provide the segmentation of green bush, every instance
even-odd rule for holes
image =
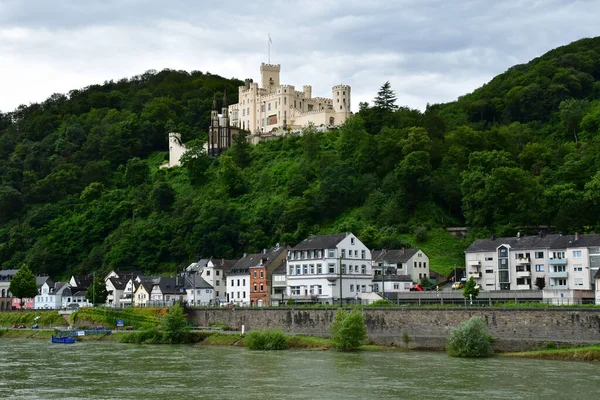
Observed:
[[[284,350],[288,348],[288,344],[286,336],[281,331],[273,330],[257,330],[255,331],[251,331],[244,337],[244,345],[251,350]]]
[[[446,343],[446,350],[449,355],[455,357],[487,357],[492,354],[491,341],[491,337],[488,333],[485,321],[480,317],[475,316],[470,319],[461,323],[458,327],[451,332]]]
[[[366,328],[362,312],[358,309],[353,309],[352,311],[348,312],[342,309],[339,309],[336,314],[335,321],[330,325],[331,333],[332,346],[341,351],[348,351],[356,349],[361,345],[362,340],[366,338]]]
[[[190,329],[187,324],[187,320],[182,307],[179,303],[175,303],[172,307],[169,308],[168,312],[163,319],[162,323],[164,334],[164,341],[168,343],[185,343],[189,342],[189,333]]]
[[[376,308],[383,307],[394,307],[394,303],[389,300],[385,299],[379,299],[381,300],[377,300],[372,303],[367,306]]]
[[[164,343],[164,334],[156,328],[150,328],[150,329],[128,333],[124,334],[119,337],[119,341],[123,343],[150,344],[157,344]]]

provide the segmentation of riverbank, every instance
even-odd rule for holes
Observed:
[[[193,337],[191,341],[193,345],[224,346],[232,346],[245,347],[242,333],[228,333],[216,332],[196,331],[190,333]],[[305,335],[285,335],[289,349],[318,350],[332,350],[332,344],[330,339]],[[56,332],[52,330],[9,329],[8,329],[0,329],[0,338],[19,338],[45,340],[50,340],[51,336]],[[134,336],[142,332],[114,332],[109,335],[103,335],[81,336],[77,337],[77,341],[106,341],[126,343],[136,343]],[[363,351],[401,351],[412,350],[406,347],[382,346],[369,343],[361,346],[358,350]]]
[[[572,348],[554,349],[541,350],[524,352],[505,353],[501,354],[504,357],[525,358],[551,360],[574,361],[600,362],[600,343],[599,345],[585,346]]]

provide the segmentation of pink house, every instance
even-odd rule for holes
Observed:
[[[25,309],[33,309],[34,307],[34,298],[26,298],[23,307]],[[12,308],[15,309],[20,309],[21,307],[20,303],[20,299],[12,296],[11,300]]]

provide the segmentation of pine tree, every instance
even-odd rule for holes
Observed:
[[[390,82],[386,81],[383,86],[379,90],[377,95],[374,100],[374,107],[385,111],[392,112],[398,109],[398,107],[395,103],[397,98],[394,92],[391,88]]]

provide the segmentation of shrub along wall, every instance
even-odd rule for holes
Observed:
[[[568,346],[600,342],[600,310],[588,309],[488,309],[484,308],[458,309],[433,309],[413,308],[387,309],[364,309],[368,338],[379,344],[399,346],[403,344],[403,337],[408,336],[411,348],[443,349],[450,330],[474,316],[479,316],[484,319],[490,333],[494,338],[493,346],[495,351],[515,351],[536,348],[545,348],[548,342],[553,342],[560,346]],[[305,334],[326,337],[330,335],[329,325],[335,317],[336,309],[228,308],[190,310],[188,317],[195,326],[206,327],[220,324],[240,329],[243,324],[246,330],[259,329],[279,329],[288,334]]]

